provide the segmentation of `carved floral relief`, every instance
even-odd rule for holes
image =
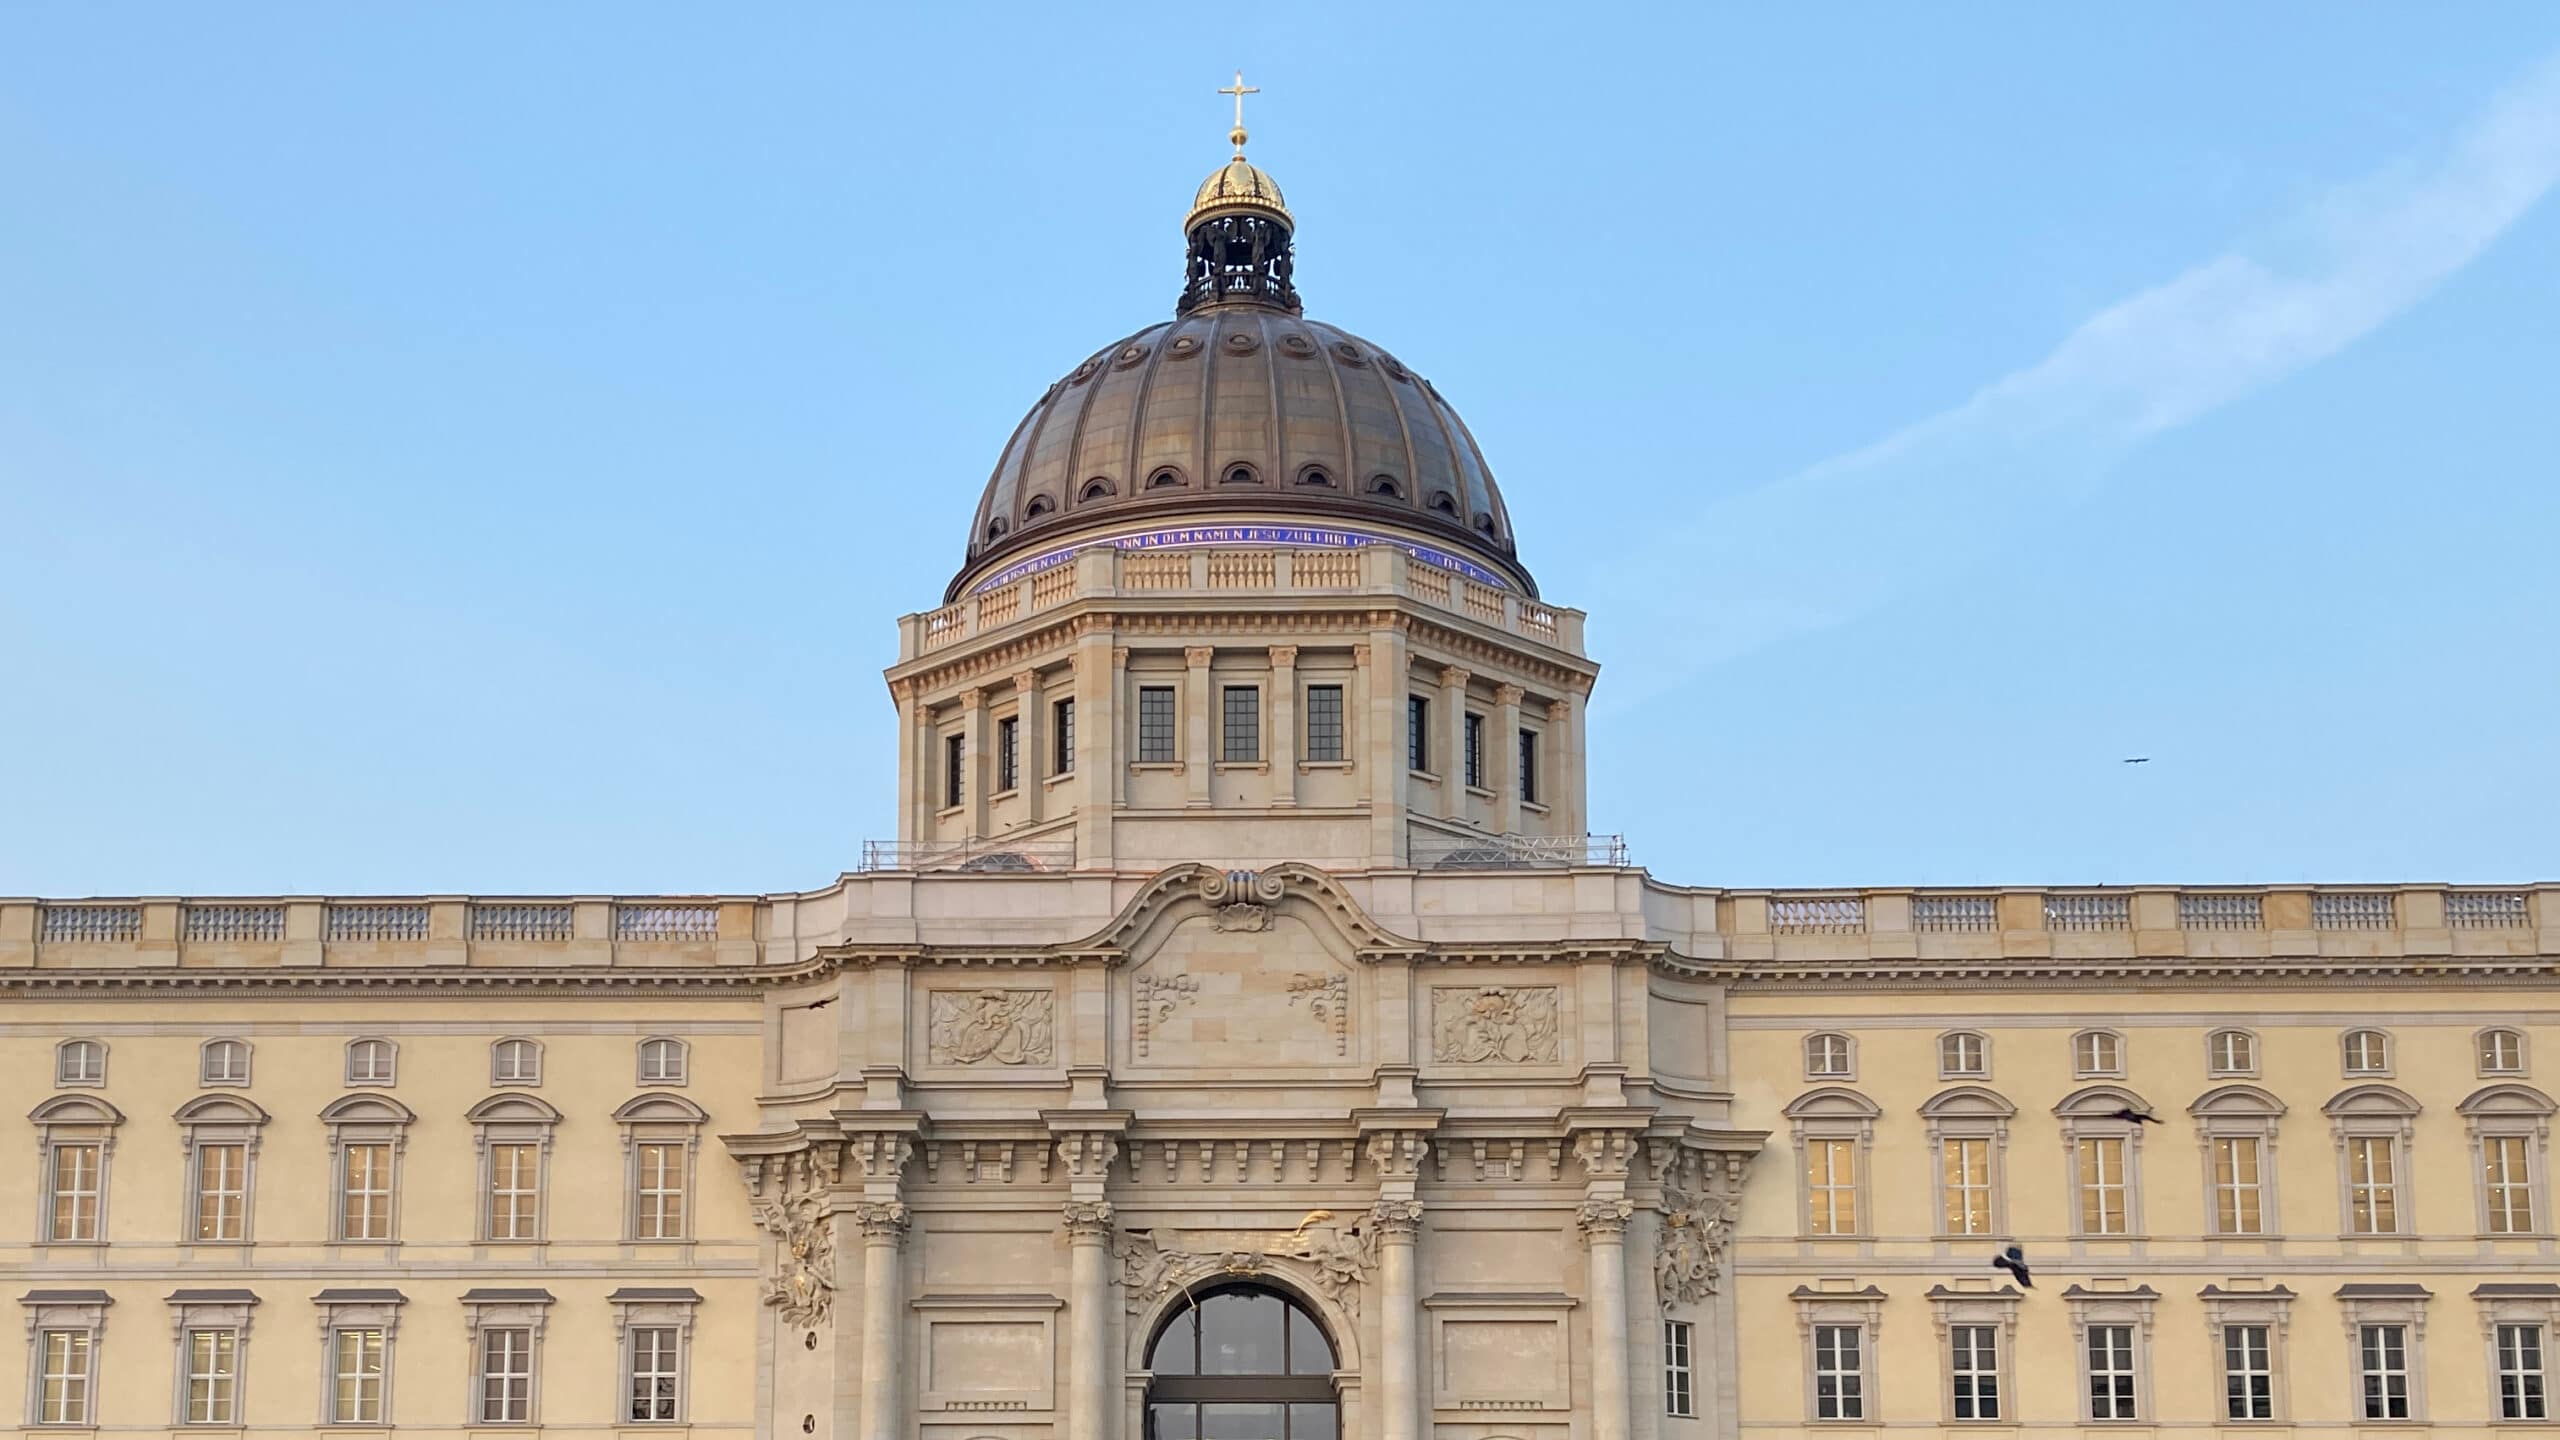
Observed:
[[[1558,990],[1554,987],[1436,987],[1432,992],[1433,1057],[1436,1061],[1463,1064],[1513,1064],[1552,1063],[1558,1059]]]
[[[1054,995],[1046,989],[986,989],[970,990],[936,990],[930,994],[930,1058],[934,1064],[971,1065],[989,1062],[1009,1066],[1049,1064],[1053,1057]]]
[[[834,1288],[834,1245],[830,1221],[824,1210],[824,1189],[805,1162],[793,1164],[786,1173],[780,1196],[755,1202],[754,1213],[759,1226],[774,1236],[773,1270],[762,1282],[762,1303],[776,1307],[784,1322],[795,1327],[815,1327],[828,1319]]]

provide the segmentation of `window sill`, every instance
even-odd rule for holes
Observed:
[[[1184,761],[1140,761],[1131,763],[1128,768],[1133,773],[1183,773],[1187,767]]]
[[[1440,784],[1440,777],[1431,772],[1414,769],[1408,769],[1408,779],[1418,780],[1436,786]]]
[[[1465,788],[1467,794],[1472,797],[1491,801],[1497,799],[1496,792],[1475,784],[1469,784]]]
[[[1270,767],[1267,761],[1219,761],[1212,767],[1215,773],[1268,773]]]
[[[1530,798],[1524,797],[1520,802],[1521,807],[1524,811],[1542,816],[1550,813],[1550,806]]]
[[[1077,777],[1073,770],[1067,770],[1050,775],[1042,783],[1044,788],[1053,788],[1064,782],[1071,781]]]
[[[1348,772],[1353,769],[1354,762],[1346,759],[1335,760],[1309,760],[1298,762],[1296,769],[1301,774],[1319,771]]]
[[[968,807],[964,804],[946,806],[937,810],[935,814],[937,819],[951,819],[962,815]]]
[[[1018,785],[990,793],[988,798],[991,803],[1004,801],[1018,798],[1021,792]]]

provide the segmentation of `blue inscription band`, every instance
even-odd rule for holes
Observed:
[[[1332,527],[1275,526],[1242,524],[1161,528],[1087,540],[1014,563],[976,584],[969,593],[977,594],[1001,587],[1070,560],[1084,548],[1107,547],[1125,550],[1179,549],[1231,545],[1347,549],[1373,545],[1393,545],[1421,561],[1456,572],[1478,583],[1505,590],[1512,588],[1503,577],[1463,557],[1406,539]]]

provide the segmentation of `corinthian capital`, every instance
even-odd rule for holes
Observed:
[[[866,1237],[884,1237],[896,1242],[904,1238],[909,1224],[909,1209],[902,1202],[865,1200],[848,1207]]]
[[[1062,1213],[1064,1227],[1071,1239],[1086,1239],[1107,1240],[1113,1232],[1115,1209],[1108,1201],[1069,1200],[1063,1204]]]
[[[1586,1199],[1576,1212],[1576,1223],[1586,1242],[1621,1241],[1634,1209],[1633,1201],[1623,1197]]]
[[[1382,1199],[1371,1206],[1371,1219],[1375,1233],[1383,1239],[1410,1239],[1417,1233],[1424,1208],[1422,1201],[1408,1199]]]

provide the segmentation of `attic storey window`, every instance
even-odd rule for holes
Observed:
[[[944,737],[944,808],[959,807],[964,799],[965,736],[956,733]]]
[[[1175,738],[1175,690],[1168,686],[1144,686],[1139,691],[1138,739],[1138,760],[1142,763],[1170,763],[1176,759]]]
[[[1075,732],[1076,712],[1074,699],[1061,699],[1053,705],[1052,737],[1054,750],[1052,759],[1051,774],[1060,776],[1072,774],[1075,768]]]
[[[1428,742],[1430,703],[1425,697],[1408,696],[1408,769],[1415,772],[1428,773],[1430,756]]]

